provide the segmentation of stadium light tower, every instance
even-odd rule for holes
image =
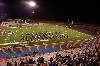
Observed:
[[[36,2],[31,0],[30,1],[26,1],[26,5],[30,8],[32,9],[32,14],[34,14],[35,13],[34,8],[38,7],[37,6]]]

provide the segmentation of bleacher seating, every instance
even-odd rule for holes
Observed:
[[[29,51],[29,48],[27,47],[22,47],[22,51]]]
[[[4,53],[3,50],[0,50],[0,54],[3,54]]]
[[[3,50],[7,53],[13,53],[12,49],[10,48],[6,48]]]
[[[52,52],[60,50],[57,48],[52,48],[42,49],[29,51],[22,51],[24,52],[16,51],[18,50],[14,48],[13,51],[14,49],[15,53],[3,53],[1,54],[0,52],[0,58],[8,58],[19,57],[23,57],[28,55],[28,56],[36,54],[40,55],[38,54],[43,54]]]
[[[33,50],[37,50],[37,47],[35,46],[30,46],[30,49]]]
[[[20,48],[13,48],[14,53],[15,52],[20,53],[22,52],[20,49]]]

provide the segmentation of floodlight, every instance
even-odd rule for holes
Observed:
[[[25,3],[27,4],[31,7],[35,7],[36,6],[36,2],[32,1],[29,1]]]

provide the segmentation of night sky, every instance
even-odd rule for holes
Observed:
[[[84,20],[90,21],[97,23],[99,23],[100,19],[99,21],[99,16],[100,14],[97,13],[100,12],[96,9],[98,9],[96,6],[96,2],[95,2],[91,0],[90,1],[88,0],[89,1],[85,0],[78,0],[80,1],[76,0],[34,0],[37,4],[38,5],[36,9],[35,7],[35,13],[33,16],[32,11],[32,9],[30,8],[26,8],[26,5],[21,2],[25,1],[29,1],[27,0],[0,0],[0,16],[3,15],[5,16],[3,17],[10,18],[32,18],[34,16],[34,18],[43,18],[48,19],[63,20],[67,20],[68,18],[73,19],[77,19],[75,20],[79,19],[84,22],[86,21]]]

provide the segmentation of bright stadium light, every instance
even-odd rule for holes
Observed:
[[[25,3],[27,4],[31,7],[35,7],[36,6],[36,2],[32,1],[29,1]]]

